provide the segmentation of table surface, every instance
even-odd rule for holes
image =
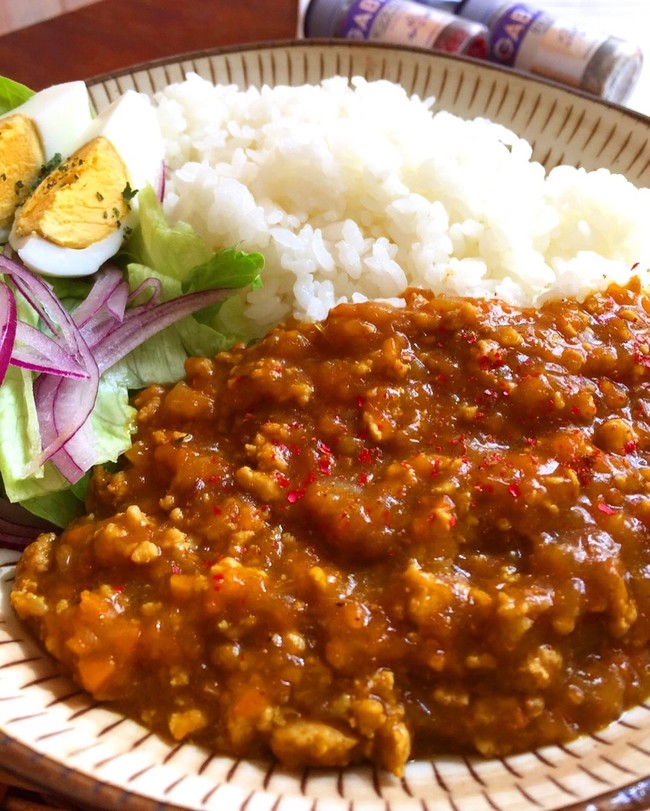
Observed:
[[[295,34],[299,0],[227,0],[100,0],[100,1],[0,37],[0,75],[8,76],[37,90],[54,83],[78,79],[88,79],[104,73],[148,61],[193,51],[250,42],[292,38]]]

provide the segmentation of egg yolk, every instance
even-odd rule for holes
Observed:
[[[126,167],[111,142],[103,136],[98,136],[83,146],[43,180],[17,213],[13,232],[20,238],[35,234],[61,247],[84,248],[105,238],[123,223],[130,210],[129,202],[130,188]]]
[[[20,114],[8,116],[0,120],[0,227],[6,227],[10,225],[16,209],[28,195],[31,183],[37,177],[44,162],[43,150],[37,130],[32,120]]]

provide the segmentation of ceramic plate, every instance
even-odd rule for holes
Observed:
[[[369,768],[287,771],[270,762],[251,762],[214,756],[192,745],[169,745],[133,722],[96,703],[69,680],[58,675],[54,664],[30,638],[12,615],[8,600],[17,553],[0,552],[0,762],[3,768],[90,808],[154,811],[182,808],[227,811],[539,811],[543,809],[622,811],[650,807],[650,704],[639,706],[599,734],[578,739],[571,744],[495,760],[444,757],[410,763],[402,780]],[[606,167],[624,174],[637,185],[650,186],[650,119],[551,85],[459,58],[385,46],[313,41],[274,44],[197,54],[143,66],[92,81],[90,89],[94,104],[101,109],[129,87],[149,93],[194,71],[214,81],[241,85],[317,82],[328,75],[362,75],[370,79],[385,78],[401,83],[410,92],[438,98],[438,107],[466,117],[485,116],[509,126],[532,143],[535,157],[549,168],[564,162],[589,168]]]

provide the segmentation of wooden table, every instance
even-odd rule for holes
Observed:
[[[292,38],[295,34],[299,0],[208,0],[102,0],[97,3],[0,37],[0,75],[8,76],[36,90],[58,82],[76,79],[88,79],[99,74],[151,60],[197,50],[250,42]]]

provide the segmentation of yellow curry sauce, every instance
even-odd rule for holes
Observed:
[[[86,515],[57,536],[45,534],[27,549],[18,570],[11,603],[51,652],[91,692],[172,739],[196,741],[219,752],[249,757],[272,753],[285,765],[343,765],[367,758],[399,775],[408,757],[439,752],[479,752],[489,757],[567,739],[600,728],[650,692],[650,300],[637,281],[585,300],[550,303],[539,310],[514,308],[498,301],[453,299],[408,290],[404,309],[377,303],[338,306],[324,323],[284,325],[253,346],[187,362],[185,380],[170,388],[153,386],[137,395],[138,433],[119,471],[96,470]]]

